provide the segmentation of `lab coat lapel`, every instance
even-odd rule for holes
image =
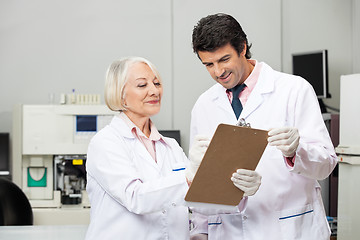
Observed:
[[[215,89],[216,93],[212,94],[213,98],[213,102],[215,103],[217,107],[225,111],[228,116],[232,116],[235,120],[236,118],[236,117],[230,103],[228,98],[226,94],[226,89],[219,84],[217,88]]]
[[[150,165],[154,167],[158,172],[160,168],[158,165],[147,150],[145,146],[131,133],[130,128],[128,128],[126,124],[119,116],[115,116],[112,121],[111,125],[119,135],[133,140],[133,145],[132,143],[134,153],[132,154],[137,155],[136,159],[141,159],[141,161],[145,161]]]
[[[244,118],[245,119],[253,112],[262,104],[264,100],[262,94],[254,89],[246,103],[240,116],[240,118]]]
[[[140,159],[141,159],[151,166],[155,168],[158,172],[160,169],[160,167],[159,166],[152,157],[150,153],[148,152],[146,148],[140,141],[136,140],[136,145],[135,150],[136,148],[135,154],[137,154],[139,158]]]
[[[274,87],[275,83],[273,76],[271,73],[272,69],[267,65],[263,63],[262,69],[257,83],[250,95],[246,103],[240,116],[240,118],[245,118],[245,119],[253,112],[263,103],[265,99],[265,95],[274,91]]]
[[[156,141],[155,144],[156,154],[157,162],[157,166],[160,172],[163,167],[164,163],[164,161],[168,161],[162,157],[167,156],[167,154],[164,154],[167,150],[165,146],[160,141]]]

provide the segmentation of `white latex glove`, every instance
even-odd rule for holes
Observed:
[[[197,135],[194,138],[194,142],[191,148],[190,147],[189,156],[190,162],[188,167],[187,167],[185,171],[185,175],[188,181],[192,182],[193,179],[201,162],[204,155],[209,145],[211,139],[207,136]]]
[[[238,188],[244,192],[244,197],[254,195],[257,191],[258,190],[261,183],[261,175],[260,175],[255,171],[244,169],[239,169],[232,175],[231,180],[232,180],[234,185]]]
[[[294,156],[299,144],[300,137],[297,128],[289,127],[280,127],[282,128],[277,128],[271,129],[268,133],[269,136],[268,141],[271,146],[275,146],[282,152],[283,156],[288,157],[292,157]]]

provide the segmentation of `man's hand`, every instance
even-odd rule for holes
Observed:
[[[253,171],[245,169],[239,169],[232,175],[231,179],[236,187],[243,191],[244,193],[243,197],[247,196],[251,196],[255,194],[259,188],[259,187],[261,183],[261,176],[255,171]]]
[[[287,127],[284,127],[280,128],[275,128],[270,130],[268,134],[269,136],[268,141],[271,146],[275,146],[282,152],[283,156],[288,157],[292,157],[294,156],[299,144],[299,141],[300,137],[297,128]]]

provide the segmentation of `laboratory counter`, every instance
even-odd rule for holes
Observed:
[[[50,240],[48,239],[55,240],[81,240],[85,239],[86,232],[89,225],[34,225],[32,226],[0,226],[0,239],[13,240],[18,240],[22,239],[31,240]]]

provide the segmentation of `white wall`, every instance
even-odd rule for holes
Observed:
[[[360,1],[358,0],[353,0],[352,7],[352,37],[353,35],[352,42],[352,73],[360,73]]]
[[[82,0],[76,1],[68,0],[58,1],[36,0],[10,0],[0,2],[0,105],[0,131],[11,131],[11,115],[13,104],[17,103],[32,104],[48,104],[48,93],[55,93],[55,99],[57,103],[61,93],[70,93],[74,88],[77,93],[100,93],[103,97],[105,71],[112,61],[124,56],[133,55],[139,55],[147,58],[157,66],[163,78],[166,89],[172,89],[171,18],[171,1],[165,0],[154,0],[150,1],[140,0],[127,1],[109,0]],[[171,91],[165,91],[161,113],[162,118],[155,118],[162,128],[171,128],[172,109]]]
[[[161,113],[154,119],[159,129],[180,129],[182,134],[182,145],[187,153],[191,109],[199,94],[214,83],[191,49],[191,34],[193,27],[201,17],[218,12],[230,13],[239,20],[253,45],[251,50],[255,59],[269,63],[275,69],[291,72],[291,53],[308,50],[328,48],[329,52],[330,91],[333,97],[325,102],[335,107],[339,106],[339,75],[352,73],[353,63],[357,59],[352,53],[355,48],[358,53],[359,48],[356,41],[359,37],[359,31],[354,25],[359,26],[359,4],[354,0],[291,0],[259,0],[255,1],[239,0],[224,0],[220,2],[213,0],[135,0],[131,1],[105,0],[52,1],[44,0],[1,0],[0,8],[0,132],[11,132],[13,105],[17,103],[32,104],[48,104],[48,93],[55,93],[55,100],[59,101],[59,93],[69,93],[74,88],[79,93],[103,93],[104,75],[107,67],[114,60],[126,55],[138,55],[146,57],[157,66],[164,80],[165,92]]]

